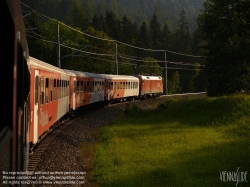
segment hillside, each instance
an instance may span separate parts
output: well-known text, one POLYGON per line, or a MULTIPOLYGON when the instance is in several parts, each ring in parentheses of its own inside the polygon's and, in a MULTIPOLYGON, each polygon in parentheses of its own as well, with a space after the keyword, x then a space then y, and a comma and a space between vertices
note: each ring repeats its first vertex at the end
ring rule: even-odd
MULTIPOLYGON (((87 14, 90 20, 91 20, 94 14, 101 14, 105 15, 105 12, 108 10, 115 12, 117 16, 121 16, 125 15, 137 23, 140 23, 145 20, 148 22, 152 19, 153 14, 155 11, 159 21, 162 25, 167 22, 169 23, 171 29, 174 30, 178 23, 178 19, 180 12, 183 6, 185 11, 190 31, 192 32, 197 26, 196 21, 197 16, 200 12, 203 7, 204 0, 77 0, 82 3, 82 7, 87 14)), ((37 11, 47 16, 55 18, 61 21, 65 21, 67 13, 72 4, 73 0, 35 0, 37 1, 29 0, 23 0, 23 2, 29 6, 30 6, 33 1, 37 10, 37 11)))

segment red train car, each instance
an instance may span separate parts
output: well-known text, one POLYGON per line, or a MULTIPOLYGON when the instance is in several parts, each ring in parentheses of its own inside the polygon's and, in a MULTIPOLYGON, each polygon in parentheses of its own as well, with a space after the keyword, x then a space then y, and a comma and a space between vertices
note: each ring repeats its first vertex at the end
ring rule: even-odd
POLYGON ((101 75, 92 73, 76 71, 72 70, 64 70, 70 78, 70 99, 69 104, 70 102, 70 111, 74 111, 78 108, 85 106, 90 106, 90 104, 96 104, 100 103, 103 104, 104 100, 104 79, 101 75))
POLYGON ((163 94, 163 84, 162 77, 158 76, 150 76, 139 75, 135 76, 138 77, 140 81, 140 86, 139 84, 140 89, 139 93, 140 97, 145 98, 155 97, 159 96, 163 94))
POLYGON ((30 92, 30 110, 31 115, 30 136, 30 142, 35 145, 49 129, 55 124, 64 116, 68 113, 69 109, 69 77, 63 70, 34 58, 30 57, 30 69, 31 73, 30 92))
POLYGON ((132 100, 138 97, 139 93, 139 80, 138 78, 134 76, 118 75, 113 75, 101 74, 105 79, 105 100, 106 104, 119 101, 132 100))

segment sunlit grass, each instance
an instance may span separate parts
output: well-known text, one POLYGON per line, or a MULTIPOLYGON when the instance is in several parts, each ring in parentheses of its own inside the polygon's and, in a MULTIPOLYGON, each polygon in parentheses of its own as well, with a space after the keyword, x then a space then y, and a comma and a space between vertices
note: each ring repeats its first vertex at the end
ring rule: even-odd
MULTIPOLYGON (((126 116, 116 121, 109 126, 104 128, 101 133, 101 143, 96 145, 95 158, 92 166, 93 174, 93 179, 101 186, 113 186, 117 187, 126 186, 149 186, 147 187, 157 186, 235 186, 236 182, 221 182, 220 177, 220 171, 236 171, 238 167, 243 171, 250 173, 250 127, 249 123, 250 119, 250 96, 231 96, 214 98, 181 100, 175 99, 168 99, 166 102, 151 110, 144 110, 134 106, 126 109, 126 116)), ((249 173, 248 178, 249 183, 245 182, 238 184, 238 186, 247 186, 250 182, 249 173)))

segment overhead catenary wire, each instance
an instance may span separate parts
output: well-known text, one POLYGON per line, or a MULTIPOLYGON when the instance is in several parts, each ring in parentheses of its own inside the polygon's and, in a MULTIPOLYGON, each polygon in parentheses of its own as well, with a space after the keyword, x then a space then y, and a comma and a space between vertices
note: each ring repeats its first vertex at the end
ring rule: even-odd
POLYGON ((147 51, 158 52, 166 52, 178 55, 190 57, 199 58, 206 58, 203 56, 197 56, 188 54, 180 53, 172 51, 165 49, 160 50, 152 49, 141 48, 139 47, 124 43, 120 41, 111 39, 102 38, 87 34, 83 32, 73 28, 59 21, 46 16, 40 13, 39 13, 22 2, 22 4, 30 9, 36 14, 41 17, 49 19, 59 23, 66 27, 71 29, 86 36, 96 39, 106 41, 119 43, 123 45, 138 49, 147 51))

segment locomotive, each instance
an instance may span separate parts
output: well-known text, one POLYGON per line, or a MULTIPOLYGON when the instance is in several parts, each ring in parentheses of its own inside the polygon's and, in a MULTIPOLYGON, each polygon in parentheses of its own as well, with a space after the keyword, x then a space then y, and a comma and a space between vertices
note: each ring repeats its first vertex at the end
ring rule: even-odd
MULTIPOLYGON (((8 92, 1 92, 0 97, 2 101, 6 101, 2 113, 2 120, 5 119, 0 126, 0 171, 27 171, 29 158, 31 149, 55 126, 59 125, 63 120, 80 108, 95 105, 102 106, 109 105, 116 102, 161 96, 163 93, 163 84, 161 76, 141 75, 136 75, 132 76, 126 75, 120 75, 98 74, 73 70, 61 69, 35 58, 31 57, 29 54, 20 0, 1 0, 1 6, 8 23, 2 31, 2 35, 8 38, 8 44, 2 49, 4 54, 9 57, 1 63, 0 73, 3 88, 7 88, 8 92)), ((0 172, 0 178, 2 179, 3 172, 0 172)))

